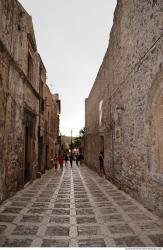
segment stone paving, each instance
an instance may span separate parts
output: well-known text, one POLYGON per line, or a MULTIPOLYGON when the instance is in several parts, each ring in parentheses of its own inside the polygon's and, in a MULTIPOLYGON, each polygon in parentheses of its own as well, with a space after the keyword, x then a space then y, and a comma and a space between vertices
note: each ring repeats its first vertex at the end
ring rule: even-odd
POLYGON ((105 179, 100 177, 85 166, 75 167, 72 168, 68 167, 61 171, 50 170, 40 179, 38 179, 20 191, 13 197, 9 199, 0 206, 0 246, 5 247, 97 247, 163 247, 163 222, 126 194, 118 189, 105 179))

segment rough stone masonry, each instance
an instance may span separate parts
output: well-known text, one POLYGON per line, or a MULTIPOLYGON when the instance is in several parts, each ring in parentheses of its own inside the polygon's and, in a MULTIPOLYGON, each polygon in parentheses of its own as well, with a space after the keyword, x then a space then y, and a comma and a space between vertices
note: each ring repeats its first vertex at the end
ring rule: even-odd
POLYGON ((57 143, 59 120, 59 113, 57 110, 59 100, 50 93, 45 97, 46 75, 46 70, 37 49, 33 25, 31 17, 17 0, 6 1, 0 0, 0 202, 7 198, 22 187, 28 182, 33 180, 47 169, 51 167, 48 163, 51 158, 49 143, 47 136, 51 121, 53 125, 53 132, 51 134, 54 151, 57 143), (53 103, 47 108, 49 98, 53 98, 53 103))
POLYGON ((85 156, 87 165, 97 171, 99 167, 98 158, 100 149, 104 151, 107 178, 119 187, 141 202, 149 209, 163 217, 163 17, 163 2, 160 0, 118 0, 114 16, 114 23, 110 35, 109 45, 92 89, 86 101, 86 105, 85 124, 86 128, 85 145, 85 156))

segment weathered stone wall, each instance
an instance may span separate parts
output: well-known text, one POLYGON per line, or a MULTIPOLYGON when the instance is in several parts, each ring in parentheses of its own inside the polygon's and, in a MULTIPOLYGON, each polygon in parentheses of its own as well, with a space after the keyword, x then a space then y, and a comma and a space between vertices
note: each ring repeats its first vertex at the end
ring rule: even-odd
POLYGON ((46 164, 46 146, 48 146, 50 159, 53 155, 56 145, 56 121, 58 121, 57 103, 49 90, 48 97, 45 92, 46 80, 46 70, 37 49, 31 16, 28 14, 17 0, 8 0, 10 1, 1 0, 0 3, 0 202, 20 188, 26 183, 40 176, 45 172, 46 164), (50 112, 50 117, 48 131, 46 127, 47 115, 47 105, 50 112), (50 139, 46 141, 47 133, 50 139), (48 103, 45 102, 46 96, 48 100, 48 103))
POLYGON ((4 58, 4 52, 2 46, 0 46, 0 73, 1 71, 0 80, 0 167, 1 165, 0 172, 0 202, 3 198, 3 194, 5 193, 5 185, 4 187, 5 179, 5 174, 4 155, 5 150, 4 146, 5 142, 5 125, 7 106, 7 101, 6 103, 7 98, 7 94, 8 84, 6 84, 9 80, 9 75, 8 58, 4 58))
POLYGON ((40 100, 39 111, 39 124, 38 143, 38 170, 40 173, 44 173, 45 172, 45 168, 46 150, 46 134, 45 115, 45 94, 46 76, 46 69, 44 65, 40 56, 41 55, 38 55, 39 59, 38 61, 39 63, 39 68, 40 82, 38 83, 39 89, 40 100))
POLYGON ((108 88, 105 79, 106 69, 105 67, 107 59, 105 55, 102 66, 99 71, 97 76, 96 79, 95 83, 92 88, 88 98, 85 101, 85 125, 86 129, 85 138, 85 160, 88 165, 92 168, 95 168, 97 172, 98 170, 99 172, 99 162, 98 160, 99 154, 102 149, 101 150, 100 140, 100 136, 104 136, 104 130, 105 126, 104 121, 105 121, 104 116, 105 116, 104 107, 104 101, 105 92, 106 92, 108 88), (101 124, 100 121, 100 112, 99 108, 100 102, 103 102, 101 110, 102 111, 102 115, 101 124))
POLYGON ((49 169, 53 167, 53 163, 52 163, 51 159, 54 158, 55 153, 59 153, 57 152, 58 148, 58 144, 57 139, 58 134, 56 134, 56 122, 58 118, 57 109, 57 103, 55 99, 54 95, 52 95, 50 91, 48 86, 46 84, 45 89, 46 108, 45 111, 45 120, 47 125, 46 138, 47 151, 46 154, 47 154, 46 159, 47 159, 46 164, 46 168, 49 169))
MULTIPOLYGON (((28 48, 29 44, 28 33, 32 36, 35 44, 34 35, 32 29, 32 25, 31 18, 16 0, 6 1, 0 0, 0 66, 1 92, 2 94, 0 104, 0 115, 1 119, 0 134, 0 143, 2 150, 0 161, 0 172, 1 182, 0 199, 2 200, 24 185, 24 139, 25 135, 24 126, 24 108, 26 108, 33 112, 37 116, 39 112, 39 92, 38 94, 39 79, 38 59, 34 54, 33 61, 33 82, 29 81, 27 73, 28 71, 28 48)), ((31 178, 35 178, 38 165, 38 148, 37 144, 38 124, 38 118, 36 118, 36 122, 34 134, 34 147, 31 178)))
POLYGON ((8 192, 10 193, 15 191, 18 186, 22 184, 22 177, 20 182, 18 181, 22 170, 23 148, 23 132, 22 128, 23 108, 22 104, 23 102, 23 81, 20 77, 18 72, 16 71, 14 65, 10 64, 9 58, 3 48, 0 54, 0 75, 2 84, 1 88, 2 97, 0 105, 1 106, 1 110, 0 114, 1 118, 1 130, 0 128, 1 145, 2 149, 1 154, 1 173, 2 179, 1 186, 2 184, 1 197, 1 201, 5 197, 8 192))
MULTIPOLYGON (((107 81, 108 91, 105 87, 104 96, 104 120, 105 127, 104 131, 105 145, 105 166, 107 170, 108 178, 113 181, 116 185, 132 195, 150 209, 161 215, 163 210, 163 189, 162 185, 163 177, 163 171, 157 169, 158 156, 152 147, 154 139, 151 130, 151 124, 155 118, 153 118, 151 109, 152 107, 152 97, 157 89, 162 93, 162 73, 163 57, 162 16, 163 6, 162 1, 145 1, 119 0, 115 11, 114 20, 114 24, 110 36, 109 48, 105 56, 107 59, 99 70, 105 72, 103 81, 107 81)), ((100 94, 95 92, 93 97, 95 104, 92 103, 92 107, 89 111, 92 115, 96 115, 94 112, 94 105, 97 105, 96 97, 100 94)), ((91 127, 92 134, 95 130, 91 127)), ((96 79, 95 86, 98 80, 96 79)))

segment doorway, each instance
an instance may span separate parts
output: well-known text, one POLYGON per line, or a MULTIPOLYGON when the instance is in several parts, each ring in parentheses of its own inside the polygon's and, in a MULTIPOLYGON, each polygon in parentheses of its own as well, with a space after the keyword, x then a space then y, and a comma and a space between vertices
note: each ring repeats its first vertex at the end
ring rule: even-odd
POLYGON ((50 146, 46 145, 46 150, 45 163, 45 169, 48 169, 48 157, 49 147, 50 146))
POLYGON ((38 162, 39 166, 38 167, 39 170, 42 174, 44 172, 43 159, 43 136, 39 136, 38 141, 38 162))
POLYGON ((25 137, 24 146, 25 144, 24 153, 25 154, 24 161, 24 184, 25 184, 31 180, 32 176, 32 170, 34 158, 34 132, 35 116, 29 111, 25 111, 25 137))
POLYGON ((104 154, 104 136, 100 136, 100 152, 103 152, 104 154))

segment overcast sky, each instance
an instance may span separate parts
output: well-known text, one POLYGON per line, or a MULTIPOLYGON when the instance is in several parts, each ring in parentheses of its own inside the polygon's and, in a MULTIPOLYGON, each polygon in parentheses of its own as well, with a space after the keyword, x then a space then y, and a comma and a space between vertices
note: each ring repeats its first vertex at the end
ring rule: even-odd
POLYGON ((61 101, 61 114, 60 129, 62 134, 70 135, 71 128, 73 130, 73 135, 77 135, 79 131, 84 125, 84 121, 85 99, 89 94, 108 46, 109 39, 109 35, 113 21, 113 15, 117 0, 19 0, 30 15, 32 16, 38 50, 41 56, 47 70, 48 84, 52 92, 59 93, 61 101))

